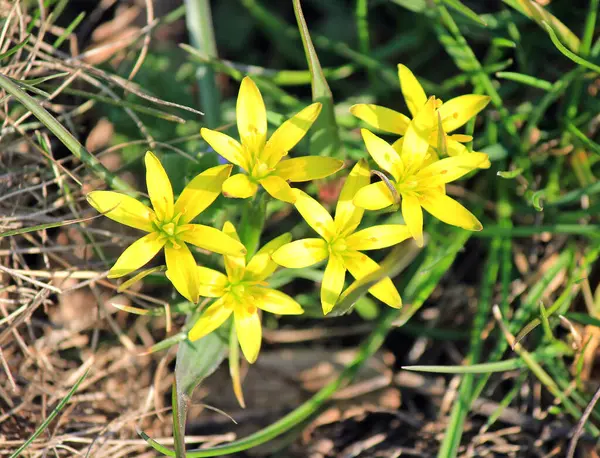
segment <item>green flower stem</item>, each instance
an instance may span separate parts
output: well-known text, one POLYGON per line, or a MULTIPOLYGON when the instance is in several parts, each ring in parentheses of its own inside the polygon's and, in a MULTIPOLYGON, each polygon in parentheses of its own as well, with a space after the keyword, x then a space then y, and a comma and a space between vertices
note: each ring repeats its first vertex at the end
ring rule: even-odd
MULTIPOLYGON (((186 24, 189 32, 191 44, 196 48, 204 55, 210 58, 217 57, 217 51, 213 28, 210 4, 210 0, 185 0, 186 14, 186 24)), ((221 121, 221 115, 219 91, 216 84, 215 73, 210 65, 202 65, 198 69, 196 74, 200 90, 202 110, 205 114, 205 122, 208 127, 214 128, 220 125, 221 121)))
POLYGON ((114 175, 100 163, 96 157, 89 153, 79 141, 58 121, 33 98, 24 91, 11 79, 0 73, 0 87, 11 95, 36 116, 36 118, 46 126, 71 152, 76 157, 80 160, 93 171, 95 175, 102 179, 113 189, 125 192, 132 192, 134 191, 126 182, 114 175))
POLYGON ((257 250, 260 243, 260 238, 264 227, 266 216, 266 208, 268 196, 266 192, 257 194, 253 199, 247 199, 244 203, 239 231, 240 240, 247 250, 246 259, 250 260, 257 250))

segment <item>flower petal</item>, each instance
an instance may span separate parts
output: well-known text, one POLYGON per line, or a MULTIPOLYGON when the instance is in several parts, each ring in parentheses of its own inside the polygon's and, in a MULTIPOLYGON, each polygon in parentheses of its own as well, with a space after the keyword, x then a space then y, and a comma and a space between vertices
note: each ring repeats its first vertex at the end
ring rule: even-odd
POLYGON ((421 199, 421 204, 425 210, 438 219, 448 224, 460 227, 467 230, 474 231, 480 231, 483 227, 477 218, 468 210, 455 200, 441 193, 427 196, 421 199))
MULTIPOLYGON (((344 262, 346 267, 354 278, 358 280, 375 271, 381 267, 377 263, 366 255, 362 253, 356 252, 344 257, 344 262)), ((390 278, 386 277, 369 289, 369 293, 387 305, 394 308, 400 308, 402 304, 401 298, 396 288, 390 278)))
POLYGON ((89 193, 86 197, 90 205, 94 207, 98 212, 102 213, 109 218, 122 224, 148 232, 153 232, 152 222, 154 218, 154 211, 137 200, 127 195, 111 191, 94 191, 89 193))
POLYGON ((407 127, 410 121, 408 117, 394 110, 385 107, 372 104, 358 104, 350 107, 350 112, 355 116, 377 129, 400 135, 404 135, 407 127))
POLYGON ((179 237, 186 242, 207 250, 213 252, 226 255, 239 256, 245 255, 246 251, 245 247, 241 243, 230 236, 219 230, 209 226, 196 224, 189 224, 186 228, 185 232, 181 233, 179 237))
POLYGON ((396 181, 399 180, 404 168, 400 157, 391 145, 373 133, 366 129, 361 129, 361 133, 366 147, 369 153, 378 166, 393 176, 396 181))
POLYGON ((262 159, 272 167, 295 146, 305 135, 319 115, 322 108, 322 103, 313 103, 302 110, 283 123, 272 135, 267 142, 264 149, 262 159))
POLYGON ((405 66, 399 63, 398 68, 398 74, 402 92, 409 110, 414 118, 423 107, 427 101, 427 97, 422 87, 412 72, 405 66))
POLYGON ((284 233, 266 244, 251 258, 246 267, 245 280, 262 281, 269 277, 277 268, 277 263, 274 262, 271 256, 276 250, 290 242, 292 237, 290 233, 284 233))
POLYGON ((343 161, 329 157, 309 156, 284 160, 278 163, 276 167, 276 171, 277 175, 284 179, 293 182, 302 182, 325 178, 333 174, 342 169, 344 165, 343 161))
POLYGON ((289 268, 301 268, 313 265, 326 259, 329 255, 326 242, 324 240, 315 238, 307 238, 288 243, 276 250, 272 255, 273 261, 282 266, 289 268))
POLYGON ((487 106, 491 98, 487 96, 472 94, 467 94, 452 99, 442 104, 438 111, 441 117, 443 129, 446 133, 450 132, 462 126, 487 106))
POLYGON ((165 242, 158 233, 152 232, 139 239, 132 244, 123 252, 109 271, 108 278, 118 278, 128 274, 140 268, 152 259, 160 250, 164 246, 165 242))
POLYGON ((185 224, 190 222, 199 214, 212 204, 221 192, 224 181, 228 178, 232 168, 232 165, 222 165, 210 168, 201 173, 189 182, 180 195, 175 204, 175 214, 179 213, 183 214, 179 220, 179 224, 185 224))
POLYGON ((230 316, 233 310, 233 309, 227 305, 228 298, 225 296, 216 301, 205 310, 189 332, 188 337, 189 340, 194 341, 203 337, 220 327, 230 316))
POLYGON ((415 116, 409 125, 403 141, 401 157, 405 168, 416 168, 420 167, 426 157, 429 146, 429 140, 436 125, 436 119, 434 109, 435 100, 432 96, 419 112, 415 116))
POLYGON ((258 185, 249 179, 248 175, 239 173, 230 177, 223 183, 222 189, 224 196, 236 198, 247 198, 255 195, 258 189, 258 185))
POLYGON ((260 318, 254 306, 248 306, 253 309, 252 311, 240 309, 238 306, 235 309, 234 317, 236 333, 243 353, 249 363, 254 363, 258 356, 260 350, 262 337, 262 330, 260 318))
POLYGON ((344 285, 345 275, 346 269, 343 260, 338 255, 332 255, 329 258, 323 277, 320 294, 323 312, 324 314, 328 314, 334 307, 340 295, 344 285))
POLYGON ((379 210, 390 206, 396 203, 392 194, 386 183, 381 181, 362 187, 357 193, 353 200, 355 206, 369 210, 379 210))
POLYGON ((201 128, 200 134, 204 139, 217 153, 228 161, 246 170, 248 170, 250 162, 242 146, 239 142, 228 135, 218 131, 205 128, 201 128))
MULTIPOLYGON (((456 156, 464 154, 470 154, 466 146, 456 140, 450 137, 454 136, 446 136, 446 148, 449 156, 456 156)), ((437 148, 437 139, 435 142, 437 148)))
POLYGON ((468 173, 476 169, 489 160, 488 155, 484 153, 467 153, 462 155, 445 158, 435 162, 420 171, 417 178, 426 180, 429 186, 434 186, 438 184, 444 184, 454 181, 468 173))
POLYGON ((182 296, 194 303, 198 302, 199 295, 198 280, 196 273, 197 264, 191 252, 187 246, 183 244, 176 248, 167 244, 165 247, 165 256, 167 268, 166 274, 173 285, 182 296))
POLYGON ((258 287, 253 289, 256 295, 256 303, 257 307, 268 312, 280 315, 298 315, 303 313, 304 311, 298 303, 288 295, 276 290, 269 288, 262 288, 258 287))
POLYGON ((228 278, 220 272, 203 266, 196 266, 197 280, 198 278, 199 295, 205 297, 222 297, 225 293, 225 288, 228 283, 228 278))
POLYGON ((411 234, 415 239, 416 242, 419 247, 423 247, 423 215, 421 206, 418 198, 412 195, 402 195, 402 214, 411 234))
POLYGON ((158 159, 152 152, 148 151, 145 156, 146 174, 146 182, 149 196, 153 207, 159 221, 170 220, 173 216, 174 201, 171 183, 166 172, 158 159))
MULTIPOLYGON (((230 282, 236 282, 241 281, 244 275, 246 264, 245 255, 236 255, 238 256, 224 255, 224 263, 227 275, 230 282)), ((223 226, 223 233, 240 243, 242 243, 234 226, 230 221, 226 221, 223 226)))
POLYGON ((353 200, 358 191, 369 184, 370 180, 370 174, 369 167, 365 159, 361 159, 353 168, 346 179, 339 196, 336 207, 334 220, 338 233, 344 235, 350 233, 356 229, 360 223, 364 213, 364 209, 354 205, 353 200))
POLYGON ((295 207, 310 226, 322 237, 327 240, 331 239, 335 233, 336 229, 335 225, 331 216, 321 204, 304 192, 294 188, 294 194, 296 198, 295 207))
POLYGON ((237 124, 240 137, 244 145, 253 146, 263 145, 266 139, 267 127, 266 108, 261 93, 253 81, 250 77, 244 77, 241 83, 237 100, 236 111, 237 124))
POLYGON ((258 181, 268 193, 273 197, 279 200, 289 203, 294 203, 296 199, 295 195, 292 191, 292 189, 288 183, 282 178, 276 175, 271 175, 258 181))
POLYGON ((349 235, 346 239, 347 244, 349 249, 360 251, 378 249, 384 248, 395 245, 411 237, 410 231, 406 225, 396 224, 372 226, 349 235))

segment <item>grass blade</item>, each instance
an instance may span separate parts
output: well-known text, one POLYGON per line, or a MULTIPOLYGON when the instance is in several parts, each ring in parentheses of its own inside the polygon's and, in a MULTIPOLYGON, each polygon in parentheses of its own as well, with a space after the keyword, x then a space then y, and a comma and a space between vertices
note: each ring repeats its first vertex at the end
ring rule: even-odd
POLYGON ((36 430, 29 439, 10 456, 10 458, 15 458, 21 454, 48 426, 52 421, 58 414, 66 405, 77 390, 80 385, 84 380, 89 372, 89 367, 77 381, 75 384, 67 394, 44 421, 36 430))

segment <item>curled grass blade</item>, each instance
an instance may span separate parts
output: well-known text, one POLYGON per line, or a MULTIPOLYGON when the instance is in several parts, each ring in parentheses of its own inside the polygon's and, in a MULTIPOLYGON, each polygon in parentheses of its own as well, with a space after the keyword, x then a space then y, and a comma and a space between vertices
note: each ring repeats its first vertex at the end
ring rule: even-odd
POLYGON ((568 58, 579 65, 592 70, 599 74, 600 74, 600 66, 588 61, 574 52, 568 49, 559 39, 553 28, 546 22, 541 23, 550 36, 553 43, 560 52, 568 58))

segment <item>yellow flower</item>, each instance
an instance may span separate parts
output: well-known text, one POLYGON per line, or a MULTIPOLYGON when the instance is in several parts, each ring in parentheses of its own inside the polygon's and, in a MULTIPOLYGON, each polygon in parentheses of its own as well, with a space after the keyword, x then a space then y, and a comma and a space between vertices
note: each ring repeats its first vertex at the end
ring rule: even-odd
MULTIPOLYGON (((200 296, 218 298, 200 317, 188 334, 190 340, 196 340, 219 328, 233 313, 235 329, 241 348, 248 362, 252 363, 256 361, 260 349, 262 336, 261 323, 258 309, 281 315, 294 315, 303 313, 301 306, 288 295, 265 286, 265 281, 277 268, 270 255, 277 249, 291 240, 291 235, 286 233, 269 242, 256 253, 246 265, 244 256, 224 256, 226 274, 198 265, 195 272, 200 286, 200 296)), ((232 223, 226 222, 222 231, 239 240, 232 223)))
POLYGON ((242 168, 247 173, 233 175, 223 183, 223 193, 231 197, 246 198, 255 195, 259 184, 272 196, 280 200, 293 203, 294 197, 288 182, 301 182, 324 178, 343 168, 343 162, 333 158, 311 156, 282 160, 288 153, 305 135, 321 111, 321 103, 313 103, 285 122, 267 139, 267 122, 266 109, 260 91, 249 77, 245 77, 242 81, 239 92, 236 109, 237 123, 241 143, 223 133, 205 128, 201 128, 201 135, 217 153, 230 162, 242 168))
MULTIPOLYGON (((365 210, 355 206, 352 202, 357 191, 370 182, 369 168, 365 160, 361 160, 352 170, 343 187, 337 204, 334 219, 318 202, 300 190, 294 189, 297 198, 295 206, 306 221, 321 237, 304 239, 286 244, 273 253, 273 260, 284 267, 295 268, 307 267, 328 258, 321 287, 321 300, 323 311, 326 315, 332 310, 338 299, 343 288, 347 269, 354 278, 359 279, 378 269, 380 265, 360 251, 384 248, 397 244, 411 236, 405 225, 379 225, 356 231, 365 210)), ((385 278, 368 291, 374 296, 391 307, 399 308, 402 304, 400 296, 390 278, 385 278)))
MULTIPOLYGON (((447 135, 465 124, 473 117, 483 110, 490 101, 490 97, 473 94, 469 94, 456 97, 444 103, 440 99, 435 99, 435 125, 428 139, 431 146, 438 148, 438 113, 441 120, 448 156, 455 156, 468 153, 467 148, 462 143, 473 140, 471 136, 461 134, 447 135)), ((388 108, 372 104, 357 104, 350 108, 351 113, 368 124, 380 130, 404 136, 411 119, 400 113, 388 108)), ((413 119, 425 105, 428 100, 424 90, 414 75, 406 66, 398 64, 398 73, 402 92, 413 119)), ((478 167, 485 168, 490 167, 489 160, 478 167)))
POLYGON ((358 191, 354 199, 354 204, 364 209, 377 210, 400 203, 402 214, 411 234, 419 246, 423 246, 423 217, 422 208, 443 222, 477 232, 482 229, 482 225, 475 216, 460 204, 446 195, 445 184, 455 180, 485 163, 489 159, 485 153, 472 153, 431 161, 429 157, 428 132, 434 128, 434 101, 432 97, 406 128, 406 135, 392 145, 365 129, 360 130, 368 151, 376 163, 393 177, 393 180, 381 181, 364 187, 358 191))
POLYGON ((210 205, 220 194, 222 184, 230 174, 232 165, 224 165, 211 168, 196 176, 184 189, 175 203, 172 188, 168 177, 160 162, 153 153, 147 152, 145 158, 147 187, 153 210, 132 197, 112 191, 94 191, 87 195, 88 202, 97 210, 117 222, 149 233, 135 242, 123 252, 109 272, 109 278, 118 278, 133 272, 147 263, 164 247, 167 267, 170 273, 170 280, 181 294, 193 302, 197 302, 199 294, 197 281, 191 273, 196 267, 196 262, 186 243, 191 244, 210 251, 232 255, 240 255, 246 252, 245 247, 238 241, 218 230, 208 226, 197 224, 190 224, 192 220, 210 205))

